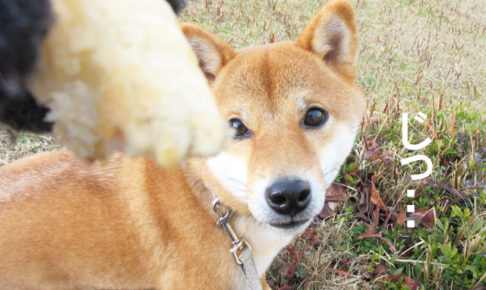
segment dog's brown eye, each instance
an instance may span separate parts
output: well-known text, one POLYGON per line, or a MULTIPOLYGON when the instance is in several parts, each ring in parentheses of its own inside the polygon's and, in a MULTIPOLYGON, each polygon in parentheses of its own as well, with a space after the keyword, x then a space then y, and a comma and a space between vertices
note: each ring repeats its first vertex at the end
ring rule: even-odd
POLYGON ((236 118, 234 118, 230 120, 230 124, 233 129, 235 129, 235 134, 234 138, 245 138, 250 136, 250 132, 246 126, 244 125, 242 121, 236 118))
POLYGON ((318 127, 322 125, 327 121, 328 117, 328 113, 324 110, 320 108, 310 108, 306 113, 304 117, 303 122, 304 126, 309 127, 318 127))

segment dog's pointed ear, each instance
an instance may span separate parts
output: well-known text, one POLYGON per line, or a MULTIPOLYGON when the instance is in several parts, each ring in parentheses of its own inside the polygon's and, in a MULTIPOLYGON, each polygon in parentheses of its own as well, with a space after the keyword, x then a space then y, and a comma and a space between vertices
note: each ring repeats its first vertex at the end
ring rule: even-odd
POLYGON ((320 57, 333 69, 338 73, 350 80, 354 80, 356 72, 355 64, 355 60, 358 47, 358 39, 355 18, 352 5, 348 1, 338 0, 327 3, 305 28, 297 40, 297 45, 316 54, 320 57))
POLYGON ((223 66, 229 62, 234 56, 235 52, 230 45, 209 33, 195 24, 184 23, 180 25, 182 30, 189 42, 199 61, 199 65, 209 81, 211 82, 219 72, 223 66))

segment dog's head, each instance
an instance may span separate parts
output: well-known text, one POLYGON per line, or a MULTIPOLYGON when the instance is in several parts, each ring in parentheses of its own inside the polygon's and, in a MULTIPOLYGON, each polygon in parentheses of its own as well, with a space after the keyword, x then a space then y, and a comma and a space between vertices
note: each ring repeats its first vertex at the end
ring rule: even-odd
POLYGON ((225 203, 241 213, 250 214, 259 221, 292 232, 300 231, 320 211, 324 204, 326 190, 336 176, 340 167, 351 150, 365 106, 365 101, 359 88, 354 84, 355 72, 355 60, 358 44, 356 27, 353 10, 350 4, 344 1, 335 1, 326 5, 307 26, 295 43, 288 42, 244 48, 236 52, 226 43, 194 25, 183 24, 182 28, 198 58, 201 67, 211 84, 220 112, 234 130, 234 136, 228 150, 200 163, 199 173, 205 182, 225 203))

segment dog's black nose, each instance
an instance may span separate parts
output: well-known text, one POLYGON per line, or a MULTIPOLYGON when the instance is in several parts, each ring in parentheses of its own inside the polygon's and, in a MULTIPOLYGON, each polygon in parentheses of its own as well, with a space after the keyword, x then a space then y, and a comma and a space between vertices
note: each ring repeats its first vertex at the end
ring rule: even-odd
POLYGON ((265 193, 267 202, 272 209, 279 213, 293 216, 303 211, 308 205, 311 199, 311 192, 309 183, 302 180, 292 180, 284 179, 276 182, 269 187, 267 189, 265 193))

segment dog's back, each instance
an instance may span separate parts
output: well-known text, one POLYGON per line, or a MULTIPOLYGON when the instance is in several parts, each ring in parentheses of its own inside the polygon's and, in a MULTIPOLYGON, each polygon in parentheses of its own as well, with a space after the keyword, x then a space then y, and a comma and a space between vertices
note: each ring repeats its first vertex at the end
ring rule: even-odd
MULTIPOLYGON (((96 281, 98 275, 109 273, 106 268, 118 265, 128 265, 150 282, 145 261, 151 258, 144 255, 143 251, 135 251, 126 249, 137 249, 137 245, 143 244, 137 231, 138 226, 128 219, 129 213, 123 198, 123 192, 129 189, 130 184, 123 185, 123 171, 128 169, 122 164, 124 159, 115 157, 108 167, 102 168, 96 165, 89 170, 69 152, 49 153, 15 162, 0 171, 0 261, 0 281, 9 281, 15 286, 34 285, 50 288, 61 288, 72 286, 82 287, 84 285, 68 285, 73 281, 89 280, 99 287, 104 286, 96 281), (53 280, 60 284, 52 285, 53 280)), ((132 275, 123 275, 122 269, 114 279, 130 285, 132 275)), ((131 185, 139 183, 134 175, 140 172, 133 167, 131 185)), ((140 166, 133 162, 132 166, 140 166)))
POLYGON ((180 281, 186 279, 189 274, 192 278, 185 286, 193 284, 191 288, 210 287, 219 279, 223 284, 229 282, 222 278, 227 270, 223 269, 214 272, 214 281, 198 274, 206 264, 208 273, 218 265, 232 262, 226 251, 215 250, 214 245, 225 246, 226 239, 221 232, 207 229, 214 229, 214 219, 194 209, 200 207, 198 199, 181 170, 162 170, 153 160, 140 158, 135 160, 117 154, 104 166, 100 164, 88 166, 67 151, 42 154, 14 162, 0 171, 0 285, 2 289, 35 287, 50 289, 83 288, 151 288, 161 284, 176 288, 182 288, 180 281), (200 254, 201 249, 207 254, 213 252, 211 260, 205 261, 200 254), (77 283, 89 280, 89 284, 77 283))

